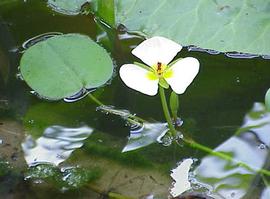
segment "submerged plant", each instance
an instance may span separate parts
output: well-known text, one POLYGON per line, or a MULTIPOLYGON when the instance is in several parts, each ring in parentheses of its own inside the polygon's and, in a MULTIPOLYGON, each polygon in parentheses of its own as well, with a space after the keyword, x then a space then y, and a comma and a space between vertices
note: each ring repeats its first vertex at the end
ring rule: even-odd
MULTIPOLYGON (((181 58, 171 62, 173 59, 182 48, 182 46, 166 38, 157 36, 144 41, 133 50, 132 54, 141 59, 147 66, 143 64, 135 62, 134 64, 124 64, 120 69, 120 77, 127 86, 144 94, 152 96, 157 94, 158 90, 160 95, 164 113, 170 129, 171 134, 175 136, 176 132, 171 119, 166 100, 164 89, 171 87, 173 96, 176 94, 183 94, 187 88, 192 82, 199 70, 199 61, 195 58, 191 57, 181 58)), ((178 97, 173 97, 170 103, 178 104, 178 97)), ((175 110, 171 110, 174 116, 175 110)))

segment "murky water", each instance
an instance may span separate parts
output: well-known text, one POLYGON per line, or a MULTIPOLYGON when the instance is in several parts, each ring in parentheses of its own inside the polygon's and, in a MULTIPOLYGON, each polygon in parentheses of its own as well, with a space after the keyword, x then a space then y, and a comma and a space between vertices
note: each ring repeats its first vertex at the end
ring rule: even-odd
MULTIPOLYGON (((120 30, 111 30, 112 35, 118 35, 112 43, 108 44, 103 38, 105 34, 97 25, 93 15, 66 16, 56 13, 49 8, 44 1, 32 0, 0 4, 0 192, 1 198, 43 198, 106 198, 101 195, 111 192, 135 198, 167 198, 172 181, 169 175, 171 169, 175 168, 178 162, 186 158, 197 159, 191 174, 193 191, 216 198, 237 199, 237 198, 266 199, 270 198, 269 189, 267 185, 269 177, 269 144, 270 118, 263 105, 264 95, 270 85, 270 75, 269 60, 258 57, 247 59, 236 59, 234 54, 222 54, 214 52, 206 52, 188 51, 192 48, 186 48, 179 53, 179 57, 193 56, 200 60, 201 68, 198 76, 185 94, 180 96, 180 111, 184 132, 198 143, 232 156, 233 160, 210 155, 204 151, 181 143, 165 146, 159 143, 153 144, 137 150, 124 153, 138 146, 128 139, 130 133, 137 138, 146 135, 152 139, 157 139, 166 130, 165 121, 158 96, 150 97, 129 89, 122 83, 117 74, 118 69, 122 64, 136 61, 129 51, 143 40, 135 35, 130 35, 120 30), (23 81, 16 77, 24 43, 39 35, 52 32, 67 33, 75 32, 87 35, 105 47, 111 54, 116 66, 116 75, 108 85, 91 92, 104 104, 113 106, 114 115, 97 109, 97 105, 88 97, 76 101, 77 96, 66 100, 77 102, 69 103, 64 101, 50 102, 41 99, 31 93, 31 89, 23 81), (148 121, 142 126, 130 126, 124 118, 129 114, 136 114, 148 121), (85 182, 79 189, 76 182, 85 182), (47 164, 51 163, 59 167, 52 167, 47 164), (28 165, 39 165, 39 167, 28 167, 28 165)), ((142 145, 152 141, 144 139, 142 145)))

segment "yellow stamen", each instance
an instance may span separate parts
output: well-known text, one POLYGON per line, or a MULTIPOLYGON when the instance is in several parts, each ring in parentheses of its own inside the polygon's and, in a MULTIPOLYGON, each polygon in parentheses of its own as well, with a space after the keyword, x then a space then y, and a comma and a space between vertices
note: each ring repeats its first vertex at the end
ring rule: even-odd
POLYGON ((167 66, 168 65, 163 64, 160 62, 159 62, 153 66, 151 67, 154 69, 155 73, 158 77, 162 77, 165 70, 166 70, 167 66))
POLYGON ((169 69, 167 65, 163 64, 160 62, 159 62, 153 66, 152 67, 153 71, 149 71, 147 74, 147 78, 150 80, 156 80, 162 78, 169 78, 173 76, 173 71, 170 69, 169 69))

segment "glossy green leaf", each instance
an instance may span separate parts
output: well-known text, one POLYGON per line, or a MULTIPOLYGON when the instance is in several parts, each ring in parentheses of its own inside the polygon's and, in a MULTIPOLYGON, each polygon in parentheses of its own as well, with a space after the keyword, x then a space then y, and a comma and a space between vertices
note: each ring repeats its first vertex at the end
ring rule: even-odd
POLYGON ((51 7, 56 11, 64 14, 71 15, 76 15, 80 13, 82 9, 82 8, 85 4, 90 2, 92 0, 48 0, 48 5, 51 7))
POLYGON ((268 91, 266 93, 265 98, 265 102, 266 108, 269 112, 270 110, 270 89, 268 89, 268 91))
POLYGON ((157 35, 169 38, 183 45, 195 45, 207 49, 211 49, 223 52, 232 51, 265 55, 270 53, 270 0, 232 0, 228 1, 218 0, 209 1, 201 0, 117 0, 116 5, 117 12, 116 15, 118 24, 124 24, 130 32, 141 32, 148 37, 157 35))
POLYGON ((170 107, 173 118, 177 119, 175 118, 177 118, 177 114, 179 107, 179 99, 177 94, 173 91, 172 90, 170 97, 170 107))
POLYGON ((38 43, 26 50, 21 59, 20 66, 21 73, 23 78, 32 89, 34 90, 42 97, 53 100, 57 100, 74 95, 82 89, 86 89, 95 88, 103 85, 112 77, 113 71, 113 64, 111 59, 106 50, 101 47, 89 38, 86 36, 78 34, 68 34, 64 35, 55 36, 44 41, 38 43))
POLYGON ((96 14, 100 19, 108 24, 108 25, 113 26, 115 25, 115 12, 114 1, 116 0, 95 0, 91 1, 93 2, 95 6, 94 11, 95 9, 96 14))

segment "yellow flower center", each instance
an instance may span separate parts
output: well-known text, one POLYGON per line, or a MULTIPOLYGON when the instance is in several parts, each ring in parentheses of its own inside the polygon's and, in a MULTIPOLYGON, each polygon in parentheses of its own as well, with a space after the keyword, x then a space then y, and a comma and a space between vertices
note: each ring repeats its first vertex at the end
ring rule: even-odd
POLYGON ((164 72, 167 67, 167 65, 165 65, 160 62, 159 62, 155 65, 153 66, 155 67, 153 67, 158 77, 161 77, 162 76, 164 72))
POLYGON ((173 71, 165 64, 163 64, 160 62, 159 62, 153 66, 152 67, 153 71, 149 71, 147 74, 148 79, 153 80, 159 79, 162 78, 169 78, 173 75, 173 71))

